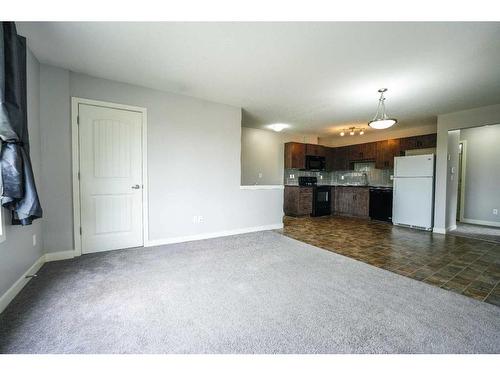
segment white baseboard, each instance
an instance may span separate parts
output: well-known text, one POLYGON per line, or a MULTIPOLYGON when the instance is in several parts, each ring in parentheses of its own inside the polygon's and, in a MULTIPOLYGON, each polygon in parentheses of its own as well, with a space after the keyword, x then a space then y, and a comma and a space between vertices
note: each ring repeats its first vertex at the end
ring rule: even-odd
POLYGON ((46 253, 44 256, 44 260, 45 262, 49 262, 61 260, 70 259, 75 257, 75 251, 73 250, 66 250, 68 251, 50 252, 46 253))
POLYGON ((434 227, 433 230, 434 233, 442 234, 446 234, 446 230, 447 229, 443 228, 434 227))
POLYGON ((58 252, 47 253, 41 256, 0 298, 0 314, 23 288, 29 280, 26 276, 37 272, 41 268, 44 263, 66 259, 70 259, 75 257, 75 250, 70 250, 66 251, 62 251, 58 252))
POLYGON ((454 224, 450 226, 446 229, 446 232, 451 231, 457 229, 457 225, 455 224, 454 224))
POLYGON ((42 255, 7 291, 0 297, 0 314, 16 296, 28 282, 30 279, 26 278, 27 275, 33 274, 37 272, 41 268, 45 261, 44 259, 44 255, 42 255))
POLYGON ((465 223, 481 225, 489 226, 500 227, 500 222, 496 222, 480 220, 470 219, 464 218, 460 220, 462 221, 461 222, 465 223))
POLYGON ((274 224, 262 226, 250 227, 236 229, 232 230, 199 234, 195 235, 176 237, 161 239, 150 240, 143 246, 147 247, 178 243, 221 237, 254 232, 270 230, 279 229, 283 228, 283 222, 278 224, 274 224))

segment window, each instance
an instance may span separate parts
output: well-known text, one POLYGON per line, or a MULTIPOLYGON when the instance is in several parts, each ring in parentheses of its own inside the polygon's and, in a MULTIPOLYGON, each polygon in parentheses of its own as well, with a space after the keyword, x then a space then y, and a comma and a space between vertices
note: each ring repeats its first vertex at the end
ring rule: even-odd
MULTIPOLYGON (((0 243, 4 242, 5 240, 5 231, 4 218, 5 214, 4 209, 1 205, 1 198, 3 194, 3 186, 2 181, 1 166, 0 168, 0 243)), ((1 151, 2 144, 1 139, 0 142, 0 149, 1 151)))
POLYGON ((4 242, 6 238, 5 234, 4 217, 4 210, 2 206, 0 209, 0 243, 4 242))

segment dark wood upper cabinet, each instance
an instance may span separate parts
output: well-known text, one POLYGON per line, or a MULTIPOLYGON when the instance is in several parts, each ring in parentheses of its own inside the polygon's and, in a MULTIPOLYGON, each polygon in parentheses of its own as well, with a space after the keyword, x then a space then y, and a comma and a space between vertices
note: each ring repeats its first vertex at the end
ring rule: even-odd
POLYGON ((406 137, 408 138, 404 138, 400 139, 400 148, 402 153, 402 157, 404 155, 404 151, 409 150, 417 149, 417 138, 419 137, 406 137))
POLYGON ((437 134, 430 134, 426 135, 416 136, 404 138, 400 138, 401 145, 400 150, 401 148, 401 155, 404 155, 404 151, 409 150, 425 148, 432 148, 436 147, 437 141, 437 134))
POLYGON ((284 165, 286 169, 304 169, 305 167, 306 144, 302 143, 294 142, 285 143, 284 154, 284 165))
POLYGON ((349 168, 349 146, 345 146, 343 147, 339 147, 333 148, 333 152, 332 154, 333 160, 332 164, 333 166, 333 170, 337 171, 340 170, 348 170, 349 168))
POLYGON ((377 153, 375 165, 376 169, 388 169, 393 168, 394 164, 394 156, 400 156, 400 139, 388 139, 390 140, 381 141, 377 142, 377 153))
POLYGON ((326 157, 326 147, 321 145, 313 144, 306 144, 306 155, 317 156, 321 156, 326 157))
POLYGON ((326 157, 326 171, 330 172, 335 170, 335 164, 334 166, 335 158, 335 148, 325 147, 326 157))
POLYGON ((320 145, 291 142, 285 144, 285 168, 301 169, 305 169, 305 164, 306 155, 318 156, 322 156, 326 158, 326 171, 350 170, 353 166, 353 162, 360 161, 375 161, 375 167, 378 169, 391 169, 394 165, 394 157, 405 155, 405 151, 415 149, 436 147, 436 134, 429 134, 427 135, 418 136, 396 139, 392 139, 381 141, 333 148, 320 145))
POLYGON ((349 161, 353 161, 360 160, 363 158, 363 145, 355 144, 356 145, 352 145, 348 146, 348 157, 349 161))
POLYGON ((376 156, 377 146, 376 142, 371 142, 366 144, 364 152, 365 152, 365 160, 375 160, 376 156))
POLYGON ((436 147, 437 143, 437 134, 427 134, 429 135, 418 136, 417 143, 417 148, 432 148, 436 147))
POLYGON ((370 143, 367 143, 348 146, 349 148, 349 161, 364 161, 375 160, 376 156, 376 145, 375 141, 370 143))

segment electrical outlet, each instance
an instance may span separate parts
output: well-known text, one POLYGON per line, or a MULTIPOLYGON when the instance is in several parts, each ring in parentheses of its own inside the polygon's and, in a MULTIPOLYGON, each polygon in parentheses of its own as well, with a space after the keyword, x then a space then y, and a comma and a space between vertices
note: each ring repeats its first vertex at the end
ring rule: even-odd
POLYGON ((263 176, 263 174, 261 173, 260 174, 259 172, 258 177, 260 180, 263 176))
POLYGON ((37 242, 37 238, 36 234, 33 234, 33 246, 36 246, 37 242))
POLYGON ((498 208, 497 210, 496 208, 492 210, 493 214, 494 215, 498 215, 498 208))
POLYGON ((341 175, 341 180, 344 180, 345 179, 344 175, 341 175))
POLYGON ((193 224, 200 224, 204 222, 204 217, 200 215, 197 215, 193 216, 192 220, 193 224))

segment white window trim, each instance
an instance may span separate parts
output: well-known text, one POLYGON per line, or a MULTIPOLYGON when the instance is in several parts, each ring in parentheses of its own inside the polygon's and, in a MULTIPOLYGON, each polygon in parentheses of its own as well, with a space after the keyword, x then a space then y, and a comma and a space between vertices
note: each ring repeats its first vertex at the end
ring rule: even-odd
MULTIPOLYGON (((0 170, 0 243, 4 242, 6 240, 5 227, 5 222, 4 218, 5 214, 3 206, 1 204, 1 198, 3 194, 3 187, 2 178, 1 167, 0 170)), ((2 147, 2 142, 0 139, 0 151, 2 147)))
POLYGON ((5 210, 1 205, 0 207, 0 243, 4 242, 6 240, 5 225, 5 219, 4 221, 5 214, 5 210))

